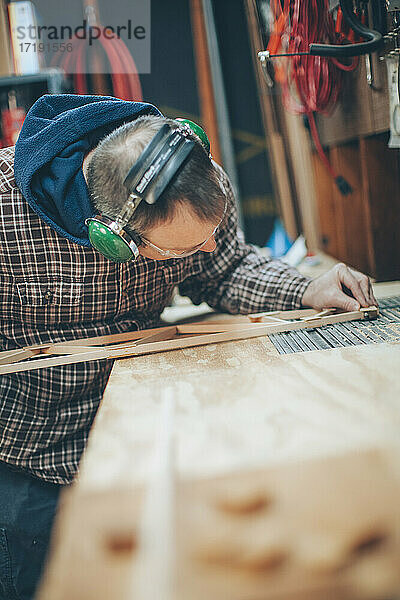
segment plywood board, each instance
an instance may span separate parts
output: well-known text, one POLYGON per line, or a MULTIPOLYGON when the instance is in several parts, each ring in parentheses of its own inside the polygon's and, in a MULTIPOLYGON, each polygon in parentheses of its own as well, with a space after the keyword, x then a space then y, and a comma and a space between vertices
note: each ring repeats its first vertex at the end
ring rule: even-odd
POLYGON ((218 478, 183 482, 178 493, 178 536, 177 545, 179 569, 177 573, 177 599, 201 600, 206 597, 221 600, 274 600, 280 598, 287 600, 334 598, 338 600, 382 597, 400 590, 400 488, 386 462, 377 453, 353 454, 250 472, 233 474, 218 478), (375 573, 370 579, 366 576, 369 569, 375 573))
POLYGON ((146 446, 152 441, 161 391, 168 385, 174 385, 177 407, 176 427, 178 454, 177 459, 179 472, 189 474, 223 473, 231 469, 322 455, 376 443, 396 442, 400 428, 400 380, 398 376, 400 345, 384 344, 371 346, 353 347, 280 356, 270 342, 261 338, 175 351, 170 353, 145 356, 118 361, 115 365, 92 434, 82 466, 80 485, 91 488, 123 485, 128 472, 138 481, 142 480, 149 468, 146 446))
MULTIPOLYGON (((221 600, 273 600, 281 598, 288 600, 378 600, 400 589, 400 481, 392 464, 393 457, 384 452, 365 451, 263 469, 252 469, 222 476, 179 480, 175 487, 175 535, 170 544, 170 554, 176 559, 177 569, 171 561, 172 592, 168 597, 172 600, 202 600, 206 597, 221 600)), ((70 495, 68 508, 59 522, 52 568, 48 570, 38 600, 107 600, 136 597, 130 594, 140 577, 147 548, 140 532, 146 504, 146 486, 119 489, 98 493, 81 493, 76 489, 70 495)), ((143 597, 168 598, 161 578, 151 577, 151 569, 147 581, 148 593, 143 597)))
MULTIPOLYGON (((285 519, 287 529, 271 527, 280 540, 291 527, 299 527, 306 544, 301 553, 292 549, 293 555, 320 560, 336 554, 337 545, 331 531, 341 529, 349 557, 348 533, 357 522, 365 533, 365 514, 378 518, 380 509, 391 511, 389 498, 399 504, 394 493, 386 493, 399 473, 400 385, 398 373, 400 346, 388 344, 348 348, 279 357, 267 339, 259 338, 126 359, 116 363, 91 434, 76 487, 65 497, 51 558, 39 600, 114 600, 127 597, 127 586, 133 575, 132 564, 139 549, 138 526, 149 471, 161 398, 166 386, 174 388, 175 414, 176 471, 180 506, 179 536, 194 522, 193 534, 178 543, 189 563, 182 572, 179 600, 213 597, 245 600, 253 590, 262 600, 276 598, 270 577, 257 571, 258 555, 266 568, 266 545, 252 545, 258 517, 272 516, 271 526, 279 514, 277 498, 283 492, 286 508, 292 501, 305 518, 285 519), (251 575, 244 575, 243 567, 230 569, 224 580, 234 588, 221 587, 220 567, 210 567, 214 574, 204 583, 204 545, 202 515, 208 515, 215 541, 228 538, 242 565, 244 551, 251 575), (337 508, 346 496, 332 504, 331 486, 342 486, 345 478, 351 490, 348 518, 341 521, 337 508), (364 449, 387 449, 383 465, 380 459, 364 462, 364 449), (308 479, 314 468, 311 464, 325 465, 311 487, 308 479), (219 589, 217 593, 199 595, 196 582, 199 572, 203 591, 219 589), (311 552, 316 539, 330 552, 311 552), (227 528, 215 515, 230 515, 227 528), (322 526, 322 541, 318 527, 332 516, 331 527, 322 526), (356 508, 360 498, 366 499, 363 513, 356 508), (296 487, 312 494, 298 496, 296 487), (235 522, 245 514, 246 525, 235 522), (393 473, 388 482, 386 469, 393 473), (188 576, 194 568, 197 577, 188 576), (255 590, 254 577, 260 584, 255 590)), ((376 545, 380 556, 360 553, 351 570, 334 567, 333 587, 327 589, 327 576, 332 582, 332 572, 321 574, 314 588, 304 591, 304 583, 311 583, 310 570, 284 594, 285 600, 353 600, 367 597, 359 581, 369 584, 369 599, 382 597, 382 585, 392 577, 393 555, 390 544, 376 545)), ((391 292, 386 284, 383 295, 391 292)), ((398 295, 398 284, 391 290, 398 295)))

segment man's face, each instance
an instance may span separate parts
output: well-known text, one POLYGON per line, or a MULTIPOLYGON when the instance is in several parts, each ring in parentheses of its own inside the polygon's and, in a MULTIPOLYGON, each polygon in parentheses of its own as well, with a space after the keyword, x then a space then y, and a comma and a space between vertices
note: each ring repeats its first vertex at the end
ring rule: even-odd
MULTIPOLYGON (((207 252, 212 252, 216 249, 216 244, 213 233, 219 222, 205 222, 198 219, 189 208, 179 203, 172 219, 156 226, 146 232, 145 238, 150 242, 163 250, 167 250, 177 252, 189 251, 207 240, 206 244, 198 251, 207 252)), ((139 251, 142 256, 156 260, 167 260, 172 257, 164 256, 155 249, 149 246, 140 246, 139 251)))

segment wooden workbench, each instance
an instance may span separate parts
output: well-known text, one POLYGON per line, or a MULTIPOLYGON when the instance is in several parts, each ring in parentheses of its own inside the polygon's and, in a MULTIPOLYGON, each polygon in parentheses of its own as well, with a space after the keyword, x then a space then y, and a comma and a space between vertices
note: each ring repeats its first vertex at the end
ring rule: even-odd
MULTIPOLYGON (((39 600, 62 600, 70 598, 72 582, 82 590, 82 598, 92 599, 88 589, 95 589, 96 585, 87 585, 87 579, 96 576, 86 565, 81 574, 75 568, 84 562, 84 553, 89 554, 92 541, 76 537, 77 531, 85 529, 79 510, 93 497, 115 500, 119 491, 132 487, 140 489, 148 474, 162 393, 168 387, 172 388, 175 400, 176 470, 179 478, 211 477, 232 472, 291 463, 308 458, 339 455, 349 451, 372 447, 393 448, 395 462, 399 459, 400 429, 400 345, 384 344, 335 349, 280 356, 267 338, 257 338, 127 359, 116 362, 91 434, 78 481, 62 509, 51 561, 39 600)), ((107 573, 107 592, 103 597, 111 600, 124 597, 129 576, 127 562, 123 559, 107 573)), ((377 296, 400 295, 400 283, 376 286, 377 296)))

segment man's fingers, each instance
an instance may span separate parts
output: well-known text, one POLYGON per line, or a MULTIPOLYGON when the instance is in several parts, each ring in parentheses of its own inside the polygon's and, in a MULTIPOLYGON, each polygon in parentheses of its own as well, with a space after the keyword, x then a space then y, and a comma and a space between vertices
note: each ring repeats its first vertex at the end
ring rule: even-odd
POLYGON ((338 278, 340 283, 345 285, 350 291, 353 295, 355 300, 351 304, 352 308, 349 310, 358 310, 360 306, 366 307, 369 306, 369 302, 365 296, 363 290, 360 285, 360 283, 356 277, 350 270, 348 267, 343 264, 339 263, 337 267, 337 272, 338 278))
POLYGON ((377 302, 373 294, 372 286, 369 277, 353 269, 349 268, 349 270, 357 280, 368 304, 368 306, 374 305, 377 302))
POLYGON ((316 309, 327 308, 338 308, 344 311, 355 311, 360 309, 360 307, 367 307, 377 303, 374 296, 371 284, 368 277, 357 271, 349 268, 344 263, 339 263, 332 269, 311 282, 304 293, 302 300, 303 306, 311 306, 316 309))

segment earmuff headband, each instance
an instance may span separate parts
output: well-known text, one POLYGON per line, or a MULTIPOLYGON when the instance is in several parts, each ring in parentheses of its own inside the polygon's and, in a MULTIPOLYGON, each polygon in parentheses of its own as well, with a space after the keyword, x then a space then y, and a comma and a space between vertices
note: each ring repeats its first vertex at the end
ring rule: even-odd
POLYGON ((129 174, 125 180, 129 182, 128 189, 131 195, 144 199, 149 204, 154 204, 180 168, 192 150, 195 144, 184 135, 177 131, 173 131, 159 144, 158 153, 156 148, 155 157, 147 169, 140 169, 138 173, 132 178, 129 174))

